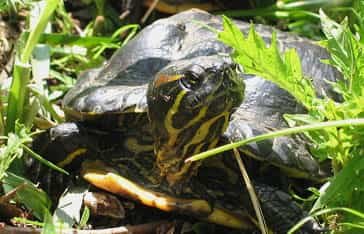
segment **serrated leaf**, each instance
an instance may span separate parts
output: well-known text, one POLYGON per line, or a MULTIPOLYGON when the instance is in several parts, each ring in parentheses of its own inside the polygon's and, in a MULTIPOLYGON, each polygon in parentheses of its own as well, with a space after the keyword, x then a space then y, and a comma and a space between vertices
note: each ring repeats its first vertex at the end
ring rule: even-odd
POLYGON ((238 27, 234 24, 233 24, 231 20, 225 16, 221 16, 223 17, 223 26, 224 30, 218 34, 218 36, 219 40, 220 40, 226 44, 229 45, 234 48, 239 48, 239 44, 241 39, 244 39, 244 35, 243 34, 238 27))
POLYGON ((323 31, 327 39, 326 44, 326 48, 329 50, 331 57, 329 61, 331 65, 336 67, 344 75, 345 82, 340 82, 340 85, 337 90, 341 93, 346 100, 350 99, 353 95, 358 96, 363 95, 361 87, 364 85, 364 48, 363 46, 350 30, 347 19, 344 19, 341 24, 340 24, 330 19, 321 9, 320 16, 323 31))
POLYGON ((219 33, 218 36, 219 40, 232 47, 234 51, 232 56, 234 60, 242 66, 245 73, 252 74, 262 77, 276 84, 280 87, 286 90, 308 109, 312 107, 312 99, 315 98, 315 91, 311 82, 303 76, 299 57, 296 51, 292 49, 286 51, 282 57, 278 48, 276 34, 277 33, 273 32, 271 44, 269 47, 260 35, 256 34, 253 24, 246 39, 237 26, 227 17, 223 17, 223 22, 224 30, 219 33))

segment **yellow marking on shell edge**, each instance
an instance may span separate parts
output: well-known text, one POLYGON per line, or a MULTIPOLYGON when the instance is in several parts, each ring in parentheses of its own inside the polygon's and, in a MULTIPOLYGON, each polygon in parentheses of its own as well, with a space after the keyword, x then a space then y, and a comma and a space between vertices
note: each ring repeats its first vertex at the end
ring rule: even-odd
POLYGON ((326 182, 327 178, 325 177, 319 178, 313 174, 305 171, 300 170, 297 168, 291 167, 281 164, 270 161, 269 162, 265 159, 261 157, 246 149, 240 148, 238 149, 247 156, 257 160, 262 161, 279 168, 283 171, 285 175, 292 178, 307 179, 319 182, 326 182))
POLYGON ((233 228, 244 229, 248 229, 252 228, 250 219, 244 216, 240 216, 225 210, 217 208, 212 209, 208 201, 200 199, 184 199, 170 196, 166 194, 146 189, 139 185, 118 174, 114 169, 108 167, 100 161, 93 161, 91 162, 83 162, 82 167, 81 174, 84 179, 95 186, 118 195, 138 201, 145 205, 157 208, 168 212, 175 211, 191 215, 204 220, 233 228))
POLYGON ((125 145, 130 152, 133 152, 137 154, 144 152, 147 152, 155 150, 153 145, 145 145, 139 144, 138 140, 137 139, 133 137, 130 137, 126 140, 125 145))
POLYGON ((63 167, 71 163, 75 158, 80 156, 87 152, 87 149, 85 148, 80 148, 67 155, 67 157, 63 160, 56 164, 58 165, 56 166, 63 167))
POLYGON ((176 211, 184 213, 192 213, 196 216, 207 217, 212 211, 212 210, 209 204, 206 200, 198 199, 185 199, 174 197, 161 193, 146 189, 139 185, 118 174, 112 169, 107 167, 106 165, 99 161, 92 162, 85 162, 82 166, 82 177, 87 181, 97 187, 121 196, 129 198, 140 202, 148 206, 154 207, 166 211, 176 211))

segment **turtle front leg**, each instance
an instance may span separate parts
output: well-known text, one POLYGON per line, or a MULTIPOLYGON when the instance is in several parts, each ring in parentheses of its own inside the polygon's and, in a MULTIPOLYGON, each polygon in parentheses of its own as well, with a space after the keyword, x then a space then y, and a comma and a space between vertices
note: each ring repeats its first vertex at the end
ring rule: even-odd
MULTIPOLYGON (((83 160, 95 157, 97 155, 98 141, 98 137, 94 134, 89 133, 89 131, 79 123, 73 122, 67 122, 51 128, 37 136, 34 140, 32 146, 32 150, 41 155, 46 159, 69 172, 73 172, 78 170, 83 160)), ((43 189, 56 201, 60 195, 64 192, 64 190, 74 178, 74 176, 67 176, 48 167, 35 160, 29 160, 27 167, 27 175, 32 181, 39 184, 42 189, 43 189)))
POLYGON ((127 178, 122 176, 112 168, 100 161, 87 161, 82 164, 81 176, 88 182, 97 187, 113 193, 139 202, 145 205, 169 212, 176 212, 191 215, 199 219, 237 229, 250 229, 254 228, 253 222, 248 214, 240 215, 224 209, 215 207, 208 201, 201 199, 188 199, 171 196, 165 193, 158 192, 145 188, 141 185, 132 181, 127 178))

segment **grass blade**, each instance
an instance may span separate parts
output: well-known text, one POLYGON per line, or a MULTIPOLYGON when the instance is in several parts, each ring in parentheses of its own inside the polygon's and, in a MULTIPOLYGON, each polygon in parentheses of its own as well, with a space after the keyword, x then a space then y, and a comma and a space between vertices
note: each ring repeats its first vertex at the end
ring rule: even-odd
POLYGON ((60 0, 47 0, 47 3, 39 19, 38 23, 35 27, 30 33, 25 45, 24 49, 21 53, 19 57, 19 61, 14 66, 13 78, 9 94, 7 116, 6 125, 6 129, 5 134, 9 133, 14 131, 15 125, 16 120, 19 119, 21 123, 23 120, 23 113, 25 102, 27 95, 27 86, 30 79, 30 68, 28 65, 30 57, 32 52, 47 24, 49 19, 53 13, 57 6, 60 0))
POLYGON ((185 162, 191 162, 196 161, 207 158, 220 153, 245 145, 252 142, 256 142, 277 137, 300 133, 307 131, 311 131, 320 130, 324 128, 343 127, 364 126, 364 118, 359 118, 357 119, 349 119, 343 120, 322 122, 313 124, 284 129, 260 135, 254 137, 248 138, 244 140, 228 144, 203 152, 195 155, 186 159, 185 162))
POLYGON ((34 29, 30 32, 29 37, 25 45, 24 51, 23 52, 20 57, 20 61, 23 63, 27 63, 29 60, 34 47, 38 42, 40 36, 43 32, 50 18, 57 7, 60 1, 61 0, 47 0, 46 5, 40 16, 39 20, 37 24, 34 29))
POLYGON ((38 154, 31 150, 31 149, 24 145, 22 145, 22 146, 27 153, 28 153, 34 158, 40 162, 51 168, 64 174, 69 175, 69 173, 63 169, 59 167, 51 162, 45 159, 38 154))
POLYGON ((14 64, 13 78, 10 90, 9 91, 8 104, 5 131, 6 136, 9 132, 13 132, 15 127, 15 123, 18 118, 21 122, 22 120, 21 118, 23 111, 25 99, 27 87, 26 87, 29 81, 31 68, 29 65, 21 63, 19 61, 14 64))

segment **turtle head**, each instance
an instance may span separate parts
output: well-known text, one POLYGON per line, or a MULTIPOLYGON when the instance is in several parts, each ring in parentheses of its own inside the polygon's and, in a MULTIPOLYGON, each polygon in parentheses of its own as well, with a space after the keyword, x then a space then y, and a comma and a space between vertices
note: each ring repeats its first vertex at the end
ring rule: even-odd
POLYGON ((155 141, 156 161, 162 176, 166 178, 170 185, 175 185, 187 180, 196 173, 199 163, 184 163, 186 158, 195 154, 215 147, 220 137, 226 129, 230 115, 242 102, 244 93, 244 84, 242 79, 238 76, 236 66, 228 57, 214 55, 173 62, 157 73, 154 81, 149 84, 147 98, 148 110, 153 136, 155 141))

